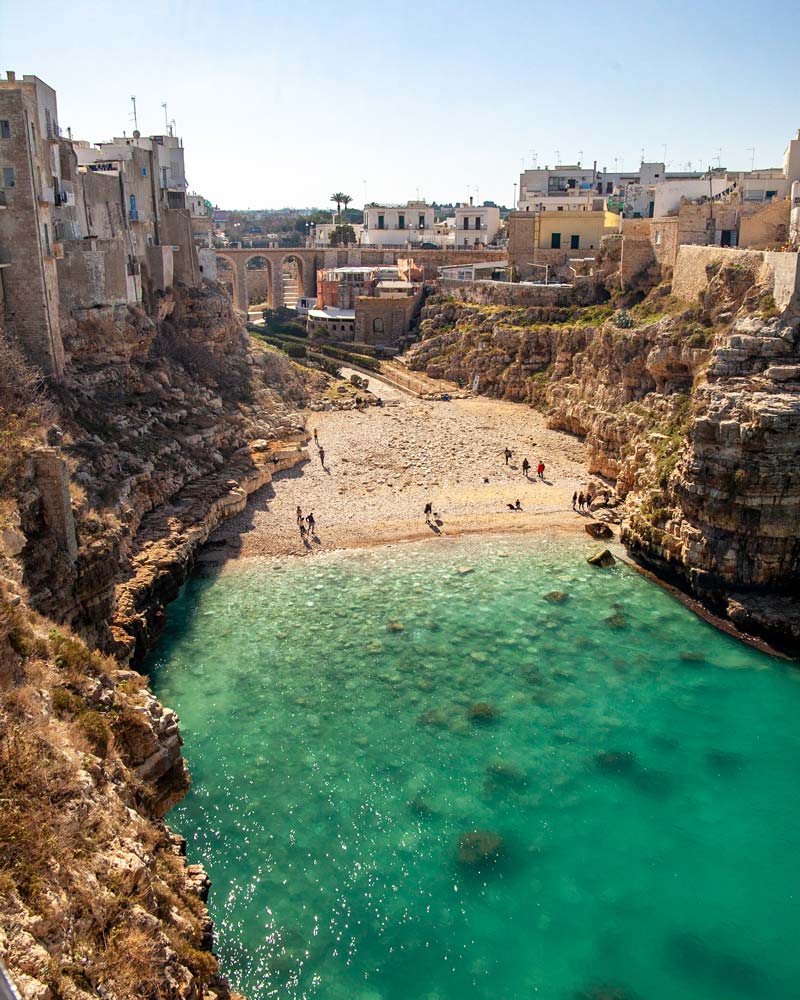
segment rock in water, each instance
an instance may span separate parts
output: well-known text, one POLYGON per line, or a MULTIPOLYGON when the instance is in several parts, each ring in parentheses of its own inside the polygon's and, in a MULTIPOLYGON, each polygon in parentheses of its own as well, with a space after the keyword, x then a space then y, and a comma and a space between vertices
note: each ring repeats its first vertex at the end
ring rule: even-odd
POLYGON ((635 753, 628 751, 606 751, 595 754, 595 762, 599 768, 610 773, 621 774, 631 772, 635 767, 637 763, 635 753))
POLYGON ((551 603, 559 604, 563 603, 568 599, 568 595, 564 592, 560 591, 553 591, 544 595, 544 599, 551 603))
POLYGON ((496 719, 498 714, 495 708, 487 703, 482 702, 474 704, 467 709, 467 716, 471 721, 480 722, 487 722, 496 719))
POLYGON ((606 623, 615 628, 623 628, 627 627, 628 621, 625 615, 621 611, 616 611, 605 619, 606 623))
POLYGON ((599 540, 607 540, 613 537, 613 531, 607 524, 600 522, 590 522, 585 525, 585 531, 593 538, 599 540))
POLYGON ((606 568, 614 565, 616 561, 615 558, 608 549, 604 549, 587 558, 587 562, 595 566, 602 568, 606 568))
POLYGON ((462 566, 458 568, 458 574, 463 576, 470 574, 474 572, 474 567, 468 566, 462 566))
POLYGON ((473 867, 477 867, 495 861, 502 855, 503 845, 502 839, 497 835, 488 831, 477 830, 462 834, 459 840, 458 859, 461 864, 473 867))
POLYGON ((386 627, 388 632, 393 632, 398 633, 404 631, 404 626, 402 622, 396 621, 389 621, 386 627))

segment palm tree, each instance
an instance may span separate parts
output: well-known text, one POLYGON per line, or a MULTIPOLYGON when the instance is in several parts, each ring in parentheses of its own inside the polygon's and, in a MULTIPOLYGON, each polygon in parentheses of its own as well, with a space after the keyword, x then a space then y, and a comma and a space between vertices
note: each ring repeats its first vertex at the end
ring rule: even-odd
MULTIPOLYGON (((353 200, 352 197, 346 194, 341 194, 341 200, 343 207, 345 213, 346 213, 348 204, 353 200)), ((341 225, 341 218, 340 223, 341 225)))
POLYGON ((343 199, 347 196, 340 192, 332 194, 330 200, 336 203, 337 206, 338 224, 341 225, 341 206, 343 199))

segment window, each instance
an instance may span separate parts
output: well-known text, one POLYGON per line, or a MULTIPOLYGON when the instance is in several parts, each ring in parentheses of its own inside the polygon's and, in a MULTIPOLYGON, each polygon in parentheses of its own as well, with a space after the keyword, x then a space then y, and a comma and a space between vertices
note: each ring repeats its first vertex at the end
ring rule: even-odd
POLYGON ((15 186, 15 172, 13 167, 3 167, 3 179, 2 188, 11 188, 15 186))
POLYGON ((405 229, 405 215, 401 213, 398 217, 398 229, 405 229))
POLYGON ((373 319, 372 330, 373 328, 373 333, 384 333, 384 319, 377 317, 373 319))
POLYGON ((144 166, 142 168, 142 175, 143 177, 147 177, 147 168, 148 167, 144 166))
POLYGON ((606 182, 606 193, 608 194, 612 194, 613 192, 613 182, 608 181, 610 182, 606 182))
POLYGON ((570 237, 570 248, 574 250, 575 249, 579 249, 580 245, 580 236, 577 234, 572 234, 570 237))
POLYGON ((469 228, 469 218, 465 216, 463 220, 463 228, 466 230, 470 229, 469 228))
POLYGON ((481 226, 481 222, 480 217, 476 217, 475 220, 475 228, 476 230, 480 230, 481 226))
POLYGON ((382 231, 385 227, 385 219, 384 215, 380 214, 382 215, 378 215, 378 229, 382 231))
POLYGON ((44 229, 45 251, 47 256, 50 256, 51 251, 50 248, 50 244, 49 229, 47 224, 45 223, 43 227, 44 229))
POLYGON ((560 249, 561 243, 561 234, 556 232, 551 234, 551 249, 560 249))
POLYGON ((10 124, 8 120, 0 120, 0 139, 10 139, 10 124))
POLYGON ((655 245, 657 246, 661 245, 662 241, 662 230, 656 230, 655 235, 655 245))
POLYGON ((138 214, 135 195, 131 193, 130 198, 130 221, 138 221, 138 214))

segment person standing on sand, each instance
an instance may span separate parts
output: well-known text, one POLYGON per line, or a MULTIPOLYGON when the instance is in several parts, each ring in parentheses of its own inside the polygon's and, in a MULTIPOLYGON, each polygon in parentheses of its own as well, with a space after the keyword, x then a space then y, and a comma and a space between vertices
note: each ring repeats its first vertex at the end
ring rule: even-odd
POLYGON ((303 518, 301 507, 298 505, 296 509, 296 518, 298 522, 303 518))
POLYGON ((576 511, 576 504, 578 499, 578 495, 577 491, 573 493, 572 502, 572 509, 576 511))
POLYGON ((320 447, 319 448, 319 455, 322 467, 324 468, 325 466, 325 453, 324 448, 320 447))
POLYGON ((545 467, 544 462, 540 461, 537 468, 538 476, 541 480, 544 478, 545 467))
POLYGON ((312 511, 306 518, 309 534, 313 534, 315 530, 315 519, 312 511))
POLYGON ((314 442, 317 447, 319 447, 318 432, 316 428, 315 428, 313 432, 313 436, 314 442))
POLYGON ((522 468, 523 474, 527 479, 530 467, 530 463, 528 461, 526 457, 522 463, 522 468))
POLYGON ((427 524, 430 524, 432 512, 432 503, 428 502, 425 506, 424 511, 425 518, 427 524))
POLYGON ((508 465, 509 461, 512 456, 512 454, 511 450, 507 447, 506 446, 504 453, 505 460, 505 464, 508 465))
POLYGON ((578 508, 579 512, 582 512, 584 507, 585 499, 583 492, 580 492, 578 498, 578 508))
POLYGON ((587 493, 585 500, 586 507, 591 513, 591 504, 593 498, 591 494, 587 493))

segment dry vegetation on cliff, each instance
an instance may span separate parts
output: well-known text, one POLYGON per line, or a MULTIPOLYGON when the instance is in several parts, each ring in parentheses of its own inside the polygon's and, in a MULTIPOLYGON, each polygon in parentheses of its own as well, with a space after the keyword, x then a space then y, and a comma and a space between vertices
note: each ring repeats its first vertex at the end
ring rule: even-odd
POLYGON ((23 608, 0 586, 0 913, 0 952, 24 996, 69 1000, 100 995, 125 1000, 131 996, 199 998, 216 983, 218 968, 210 947, 210 927, 202 900, 203 878, 194 881, 181 855, 181 842, 167 830, 159 816, 187 787, 175 718, 148 694, 142 677, 119 669, 114 661, 90 651, 81 640, 23 608))

